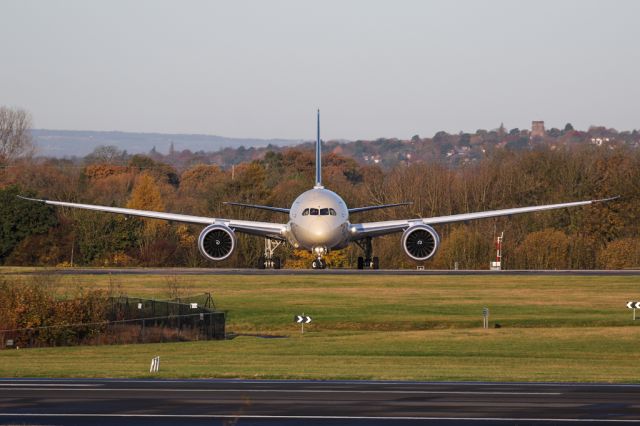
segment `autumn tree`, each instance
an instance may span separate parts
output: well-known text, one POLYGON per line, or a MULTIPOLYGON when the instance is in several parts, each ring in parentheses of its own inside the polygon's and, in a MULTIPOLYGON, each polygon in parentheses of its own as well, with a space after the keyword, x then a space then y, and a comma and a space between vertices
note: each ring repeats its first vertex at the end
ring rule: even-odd
POLYGON ((98 163, 99 164, 121 164, 125 161, 126 153, 115 146, 111 145, 101 145, 96 147, 92 152, 85 157, 85 162, 92 164, 98 163))
POLYGON ((132 169, 142 173, 146 173, 154 177, 159 182, 167 183, 175 187, 179 186, 179 177, 177 171, 171 166, 161 162, 157 162, 148 156, 142 155, 133 155, 129 161, 128 166, 132 169))
POLYGON ((17 195, 34 195, 27 193, 21 193, 18 187, 13 186, 5 189, 0 189, 0 261, 3 261, 22 240, 31 235, 46 233, 50 227, 57 224, 57 219, 52 208, 41 203, 35 203, 18 198, 17 195))
MULTIPOLYGON (((165 207, 160 191, 153 177, 148 173, 142 173, 137 179, 129 200, 127 203, 127 208, 141 210, 147 210, 159 212, 164 211, 165 207)), ((145 232, 150 235, 154 235, 167 222, 151 219, 145 219, 145 232)))
POLYGON ((478 232, 477 228, 463 225, 454 227, 444 238, 435 259, 432 260, 433 266, 445 269, 454 269, 456 263, 459 269, 483 269, 487 268, 491 258, 492 240, 486 236, 478 232))
POLYGON ((640 267, 640 238, 623 238, 609 243, 598 252, 597 258, 598 266, 604 269, 613 269, 636 268, 640 267))
POLYGON ((0 166, 14 160, 20 156, 33 152, 34 147, 30 131, 32 124, 30 115, 26 110, 10 108, 4 106, 0 106, 0 166))
POLYGON ((545 230, 534 232, 528 235, 520 245, 516 248, 513 261, 518 269, 566 269, 568 264, 569 246, 569 239, 562 231, 551 229, 545 229, 545 230))
MULTIPOLYGON (((139 234, 139 243, 141 260, 147 264, 167 264, 175 251, 177 244, 175 233, 172 234, 169 226, 166 221, 151 219, 137 219, 143 221, 144 224, 139 234)), ((127 208, 160 212, 165 211, 165 206, 159 186, 150 173, 144 171, 137 179, 129 200, 127 204, 127 208)))

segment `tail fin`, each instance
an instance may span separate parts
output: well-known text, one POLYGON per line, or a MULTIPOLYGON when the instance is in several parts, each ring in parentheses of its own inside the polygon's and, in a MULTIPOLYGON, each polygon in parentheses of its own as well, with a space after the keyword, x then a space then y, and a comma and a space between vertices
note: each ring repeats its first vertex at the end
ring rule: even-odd
POLYGON ((322 155, 321 150, 320 127, 320 112, 318 108, 317 115, 317 129, 316 152, 316 176, 314 188, 323 188, 322 182, 322 178, 321 169, 322 168, 321 161, 321 157, 322 155))

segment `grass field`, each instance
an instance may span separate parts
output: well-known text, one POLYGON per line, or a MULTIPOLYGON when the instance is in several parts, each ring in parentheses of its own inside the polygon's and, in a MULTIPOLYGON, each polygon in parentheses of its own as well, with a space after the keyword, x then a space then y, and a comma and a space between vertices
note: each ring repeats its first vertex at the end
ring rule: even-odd
MULTIPOLYGON (((102 288, 135 296, 166 298, 170 288, 177 286, 184 295, 211 291, 217 307, 228 312, 227 330, 232 332, 283 335, 288 338, 270 339, 243 336, 227 341, 220 341, 96 347, 75 347, 0 351, 0 377, 149 377, 148 365, 152 356, 161 355, 161 377, 297 378, 316 379, 561 381, 640 382, 640 321, 633 323, 626 301, 640 299, 640 277, 628 276, 364 276, 354 275, 238 276, 142 276, 70 275, 54 279, 61 294, 71 294, 78 286, 102 288), (304 312, 315 319, 301 336, 299 326, 293 323, 293 316, 304 312), (503 328, 483 330, 481 313, 484 306, 490 307, 492 328, 497 321, 503 328)), ((16 270, 0 270, 5 277, 22 278, 13 274, 16 270)))

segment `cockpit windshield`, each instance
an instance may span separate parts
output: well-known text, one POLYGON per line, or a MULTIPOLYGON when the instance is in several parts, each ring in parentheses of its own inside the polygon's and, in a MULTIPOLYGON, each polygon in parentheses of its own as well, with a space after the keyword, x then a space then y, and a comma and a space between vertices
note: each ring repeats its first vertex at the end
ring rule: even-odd
POLYGON ((324 216, 326 215, 337 216, 336 211, 332 208, 319 208, 321 209, 313 208, 307 208, 302 211, 302 216, 314 215, 320 215, 324 216))

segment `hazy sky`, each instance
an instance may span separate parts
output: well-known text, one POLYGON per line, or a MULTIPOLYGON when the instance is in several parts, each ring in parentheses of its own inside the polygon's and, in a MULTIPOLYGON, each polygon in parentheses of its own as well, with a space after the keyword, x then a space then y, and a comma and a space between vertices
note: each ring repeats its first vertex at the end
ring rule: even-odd
POLYGON ((0 0, 0 104, 25 108, 33 114, 35 128, 215 134, 236 137, 313 139, 316 107, 322 109, 323 139, 431 136, 437 131, 474 131, 479 128, 530 127, 531 120, 543 119, 549 128, 570 122, 579 129, 594 124, 623 129, 640 128, 640 1, 533 0, 477 1, 301 1, 129 1, 48 1, 0 0))

